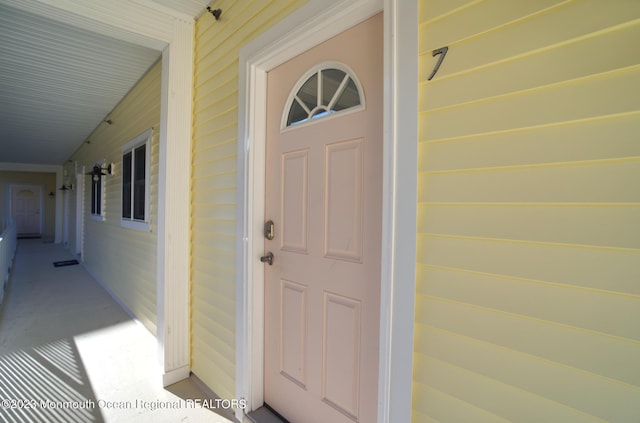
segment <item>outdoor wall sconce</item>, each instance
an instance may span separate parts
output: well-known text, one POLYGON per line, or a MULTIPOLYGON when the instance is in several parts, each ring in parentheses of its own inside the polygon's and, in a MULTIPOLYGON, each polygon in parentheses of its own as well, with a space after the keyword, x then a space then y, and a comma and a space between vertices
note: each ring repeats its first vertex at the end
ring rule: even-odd
POLYGON ((94 165, 94 166, 91 172, 85 173, 88 175, 92 175, 92 177, 93 181, 97 182, 100 178, 102 176, 106 175, 110 175, 112 174, 113 166, 114 165, 110 164, 105 168, 103 168, 99 165, 94 165))
POLYGON ((222 10, 218 8, 219 9, 212 10, 210 6, 207 6, 207 11, 208 11, 213 15, 216 20, 220 20, 220 15, 221 17, 222 10))
POLYGON ((66 191, 67 190, 72 190, 73 188, 72 189, 72 184, 67 185, 63 184, 58 190, 66 191))
POLYGON ((49 198, 53 198, 55 197, 55 193, 52 191, 48 194, 49 198))

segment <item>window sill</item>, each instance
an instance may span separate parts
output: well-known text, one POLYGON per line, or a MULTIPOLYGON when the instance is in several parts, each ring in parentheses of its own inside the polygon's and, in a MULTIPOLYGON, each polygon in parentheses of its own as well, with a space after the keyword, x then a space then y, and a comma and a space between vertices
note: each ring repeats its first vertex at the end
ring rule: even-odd
POLYGON ((150 222, 130 220, 126 219, 122 219, 121 222, 121 226, 130 229, 146 232, 150 232, 150 222))
POLYGON ((97 221, 105 221, 105 219, 104 215, 98 215, 92 214, 91 217, 92 220, 97 221))

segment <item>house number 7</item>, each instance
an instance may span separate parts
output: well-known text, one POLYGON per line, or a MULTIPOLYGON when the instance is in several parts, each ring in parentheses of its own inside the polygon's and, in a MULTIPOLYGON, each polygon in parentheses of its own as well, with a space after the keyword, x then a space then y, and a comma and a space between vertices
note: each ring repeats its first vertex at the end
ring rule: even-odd
POLYGON ((435 57, 436 55, 440 55, 436 64, 431 74, 428 78, 428 80, 430 80, 434 77, 442 63, 448 51, 448 47, 443 47, 432 51, 432 56, 435 57))

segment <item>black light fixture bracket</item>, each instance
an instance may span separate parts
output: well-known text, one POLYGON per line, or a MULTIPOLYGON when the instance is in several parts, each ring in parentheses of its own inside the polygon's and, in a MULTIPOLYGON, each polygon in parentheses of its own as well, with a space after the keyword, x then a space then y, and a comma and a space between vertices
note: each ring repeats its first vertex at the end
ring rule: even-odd
POLYGON ((207 6, 207 11, 208 11, 213 15, 216 20, 220 20, 220 17, 222 13, 222 10, 218 8, 218 9, 213 10, 210 6, 207 6))
POLYGON ((106 167, 101 167, 101 166, 97 164, 95 165, 94 165, 91 171, 85 174, 90 175, 94 177, 98 177, 106 175, 111 175, 112 173, 112 164, 110 164, 106 167))

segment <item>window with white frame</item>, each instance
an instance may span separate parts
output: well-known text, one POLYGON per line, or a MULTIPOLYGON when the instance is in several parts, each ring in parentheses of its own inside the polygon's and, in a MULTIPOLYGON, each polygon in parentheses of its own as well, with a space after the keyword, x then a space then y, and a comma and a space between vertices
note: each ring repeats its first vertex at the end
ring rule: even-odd
POLYGON ((151 156, 150 151, 152 130, 150 129, 127 143, 122 148, 122 206, 121 225, 128 228, 148 231, 150 227, 150 221, 149 216, 150 210, 150 166, 151 156))

